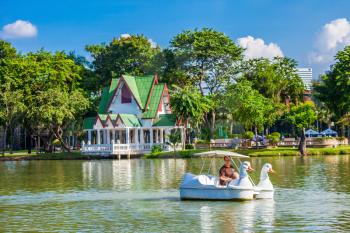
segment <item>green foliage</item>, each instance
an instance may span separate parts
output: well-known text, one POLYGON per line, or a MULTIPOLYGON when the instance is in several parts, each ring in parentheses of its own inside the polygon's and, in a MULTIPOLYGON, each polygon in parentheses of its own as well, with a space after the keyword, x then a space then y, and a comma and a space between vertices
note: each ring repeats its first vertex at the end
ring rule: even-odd
POLYGON ((198 30, 187 30, 177 35, 171 40, 169 49, 164 51, 164 64, 160 73, 164 79, 183 87, 183 85, 193 86, 198 88, 202 96, 209 95, 212 103, 210 111, 206 113, 204 119, 206 127, 209 128, 208 137, 213 139, 215 131, 216 113, 225 107, 222 103, 222 91, 226 85, 232 80, 233 76, 239 72, 239 67, 238 65, 242 58, 243 49, 238 46, 227 36, 223 33, 209 28, 205 28, 198 30))
POLYGON ((296 74, 296 61, 292 59, 283 57, 276 57, 271 61, 268 59, 262 58, 249 60, 243 64, 243 75, 241 79, 247 80, 251 82, 254 89, 258 90, 260 94, 270 99, 275 103, 284 103, 286 99, 290 98, 294 101, 301 99, 304 90, 304 86, 302 81, 300 77, 296 74))
POLYGON ((231 138, 242 138, 243 135, 241 134, 229 134, 228 137, 231 138))
POLYGON ((278 132, 274 132, 270 134, 272 136, 277 138, 281 138, 281 134, 278 132))
POLYGON ((174 85, 174 89, 171 93, 171 99, 172 109, 177 116, 185 123, 192 122, 194 125, 203 121, 204 114, 208 112, 211 108, 212 103, 210 98, 206 96, 202 96, 197 89, 190 86, 188 86, 181 88, 174 85))
POLYGON ((280 141, 281 135, 279 132, 274 132, 269 135, 267 137, 273 145, 278 145, 276 144, 280 141))
POLYGON ((252 140, 254 137, 254 133, 251 131, 247 131, 243 134, 243 138, 246 139, 252 140))
POLYGON ((181 134, 179 130, 173 130, 169 136, 168 134, 169 142, 173 147, 174 148, 176 148, 177 144, 181 142, 181 134))
POLYGON ((330 71, 325 74, 321 76, 321 80, 320 83, 314 86, 314 94, 315 98, 321 102, 330 112, 334 114, 335 120, 336 121, 340 120, 346 113, 350 112, 350 84, 349 80, 350 70, 350 46, 346 46, 343 50, 339 51, 335 57, 337 62, 333 65, 332 64, 330 71))
POLYGON ((153 47, 149 39, 142 35, 133 35, 126 37, 114 38, 108 45, 92 45, 86 46, 86 50, 90 53, 94 60, 92 63, 94 69, 99 78, 100 86, 107 85, 112 77, 119 77, 124 74, 141 75, 152 73, 155 71, 155 57, 160 51, 159 47, 153 47))
POLYGON ((15 106, 18 108, 23 105, 23 114, 15 114, 21 116, 21 120, 29 131, 35 131, 48 130, 49 134, 49 139, 51 136, 58 139, 63 143, 62 135, 65 128, 73 121, 82 116, 89 105, 89 101, 86 97, 84 91, 80 89, 81 73, 82 67, 78 65, 63 52, 50 53, 43 50, 33 53, 28 53, 27 55, 9 59, 3 59, 0 68, 0 86, 4 88, 8 86, 10 91, 14 96, 10 97, 12 101, 16 100, 15 106))
POLYGON ((231 113, 235 119, 243 124, 246 128, 250 128, 254 126, 260 129, 266 124, 271 126, 278 117, 277 111, 278 112, 276 105, 274 105, 266 98, 253 88, 251 82, 242 80, 238 82, 229 86, 228 86, 225 99, 225 103, 231 113))
POLYGON ((290 112, 286 114, 286 119, 300 130, 307 127, 311 125, 316 121, 317 117, 314 106, 310 103, 306 102, 308 103, 304 103, 297 105, 293 105, 290 110, 290 112))
POLYGON ((175 36, 172 40, 170 49, 175 54, 176 60, 180 65, 179 65, 187 76, 191 84, 196 85, 200 88, 202 95, 203 93, 203 82, 205 82, 207 90, 211 94, 218 92, 229 79, 235 70, 233 64, 237 61, 241 60, 243 51, 240 47, 236 46, 232 40, 223 33, 214 30, 209 28, 202 28, 204 29, 191 31, 187 30, 175 36))
POLYGON ((152 154, 162 152, 162 147, 158 145, 154 145, 153 147, 152 145, 152 149, 151 152, 152 154))
POLYGON ((52 145, 57 146, 61 145, 61 142, 57 139, 55 139, 52 141, 52 145))
POLYGON ((191 144, 186 144, 185 147, 185 149, 194 149, 194 146, 191 144))
POLYGON ((211 141, 207 140, 198 139, 197 141, 196 139, 196 144, 206 144, 210 142, 211 141))
POLYGON ((3 59, 9 59, 18 57, 17 51, 16 50, 10 43, 0 39, 0 62, 2 58, 3 59))

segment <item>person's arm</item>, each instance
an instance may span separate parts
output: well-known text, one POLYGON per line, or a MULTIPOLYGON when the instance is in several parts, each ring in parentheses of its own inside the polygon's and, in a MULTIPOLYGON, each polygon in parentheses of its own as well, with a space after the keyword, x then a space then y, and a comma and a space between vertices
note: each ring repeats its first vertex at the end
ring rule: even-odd
POLYGON ((221 168, 220 171, 220 179, 224 181, 228 181, 228 182, 232 180, 231 178, 225 176, 224 168, 221 168))

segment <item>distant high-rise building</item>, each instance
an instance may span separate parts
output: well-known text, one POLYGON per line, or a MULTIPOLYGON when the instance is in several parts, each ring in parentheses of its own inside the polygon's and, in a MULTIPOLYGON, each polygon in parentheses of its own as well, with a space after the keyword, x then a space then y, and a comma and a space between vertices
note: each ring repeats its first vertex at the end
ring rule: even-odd
POLYGON ((312 68, 296 68, 297 70, 296 72, 302 80, 304 84, 306 90, 311 90, 312 84, 312 68))

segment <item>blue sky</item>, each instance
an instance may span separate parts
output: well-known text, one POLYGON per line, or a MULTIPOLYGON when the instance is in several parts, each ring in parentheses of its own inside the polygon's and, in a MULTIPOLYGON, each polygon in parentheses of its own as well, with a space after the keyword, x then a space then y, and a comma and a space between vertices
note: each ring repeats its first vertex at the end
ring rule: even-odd
POLYGON ((19 50, 23 52, 33 51, 43 48, 51 51, 60 50, 73 50, 82 55, 88 55, 84 50, 85 45, 107 42, 121 34, 144 34, 162 47, 166 47, 173 36, 185 29, 211 27, 223 32, 229 36, 236 42, 241 38, 241 42, 250 48, 251 56, 271 56, 277 53, 296 59, 300 66, 309 66, 314 68, 314 78, 332 62, 332 58, 336 52, 350 42, 350 1, 340 0, 336 1, 332 0, 292 0, 226 0, 164 1, 142 0, 91 0, 87 1, 77 0, 72 1, 64 0, 59 1, 39 0, 31 1, 1 0, 0 9, 0 37, 12 43, 19 50), (16 27, 16 20, 28 23, 24 25, 17 22, 21 27, 16 27), (23 31, 10 31, 19 29, 23 31))

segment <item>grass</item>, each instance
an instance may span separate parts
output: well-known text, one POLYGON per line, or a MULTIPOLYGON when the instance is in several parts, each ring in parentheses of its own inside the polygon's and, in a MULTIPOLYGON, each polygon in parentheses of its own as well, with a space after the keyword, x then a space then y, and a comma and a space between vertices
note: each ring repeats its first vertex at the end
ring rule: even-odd
POLYGON ((192 154, 200 152, 207 151, 206 149, 186 149, 188 150, 175 151, 177 152, 170 151, 172 152, 167 151, 154 153, 145 154, 144 157, 145 158, 182 158, 189 158, 193 155, 192 154))
POLYGON ((32 153, 28 155, 27 151, 16 151, 12 154, 8 153, 5 153, 5 156, 0 155, 0 161, 17 160, 82 160, 80 159, 86 160, 95 159, 108 158, 112 158, 110 157, 102 157, 98 155, 86 155, 82 154, 78 151, 73 151, 69 153, 67 152, 47 153, 43 153, 37 154, 36 151, 32 151, 32 153))
MULTIPOLYGON (((282 156, 296 156, 300 154, 297 148, 287 147, 282 148, 257 149, 245 149, 229 150, 239 153, 253 157, 262 157, 267 156, 265 157, 282 156)), ((336 148, 307 148, 308 155, 339 155, 350 154, 350 146, 340 146, 336 148)), ((201 150, 191 149, 193 150, 188 150, 173 152, 161 152, 153 154, 147 154, 143 157, 148 158, 170 158, 174 157, 179 158, 189 158, 194 153, 201 152, 207 150, 201 150)))
MULTIPOLYGON (((70 153, 66 152, 62 152, 49 154, 42 153, 38 154, 33 150, 31 155, 24 151, 14 151, 14 154, 6 153, 4 157, 0 155, 0 161, 17 160, 87 160, 96 159, 115 158, 112 156, 108 157, 104 157, 97 155, 86 155, 82 154, 78 151, 74 151, 70 153)), ((234 150, 226 149, 228 150, 237 152, 246 155, 253 157, 262 157, 266 156, 270 157, 277 156, 296 156, 300 154, 296 148, 286 147, 281 148, 257 149, 240 149, 234 150)), ((144 155, 144 158, 189 158, 195 153, 206 151, 208 149, 190 149, 186 150, 172 152, 164 152, 152 153, 144 155)), ((340 146, 336 148, 307 148, 308 155, 341 155, 350 154, 350 146, 340 146)))

